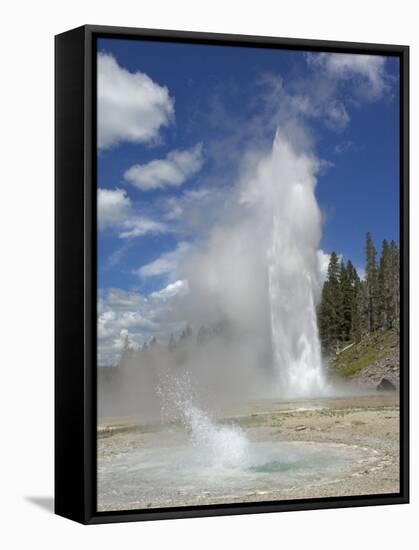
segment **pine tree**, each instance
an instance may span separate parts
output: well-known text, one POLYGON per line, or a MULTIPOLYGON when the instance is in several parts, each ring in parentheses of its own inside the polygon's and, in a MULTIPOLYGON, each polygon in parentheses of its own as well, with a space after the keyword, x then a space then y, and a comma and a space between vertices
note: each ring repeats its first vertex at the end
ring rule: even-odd
POLYGON ((330 294, 330 286, 328 280, 323 283, 321 298, 318 310, 318 322, 319 334, 322 346, 323 351, 326 355, 330 352, 332 348, 331 327, 331 321, 332 315, 330 309, 331 305, 330 294))
POLYGON ((359 295, 359 306, 361 326, 361 338, 369 333, 369 326, 368 299, 368 295, 367 282, 365 279, 360 282, 359 295))
POLYGON ((338 257, 336 253, 332 252, 329 262, 327 279, 323 286, 319 310, 319 329, 323 350, 327 353, 334 351, 338 348, 341 330, 340 315, 341 304, 340 285, 340 269, 338 257))
POLYGON ((348 260, 346 268, 350 287, 351 321, 350 332, 350 339, 356 342, 360 341, 362 334, 362 304, 363 300, 362 291, 362 284, 355 268, 350 260, 348 260))
POLYGON ((390 244, 390 262, 391 282, 390 286, 391 302, 391 326, 399 330, 400 318, 400 253, 396 242, 393 239, 390 244))
POLYGON ((155 336, 153 336, 149 342, 149 349, 154 349, 158 347, 158 345, 159 345, 155 336))
POLYGON ((365 279, 361 280, 355 268, 350 260, 345 264, 339 261, 337 254, 333 252, 330 257, 328 268, 327 277, 323 285, 318 310, 318 326, 323 351, 326 355, 335 352, 349 341, 359 342, 365 334, 369 334, 381 328, 387 330, 399 327, 400 301, 400 253, 396 242, 383 240, 379 263, 377 267, 377 253, 370 233, 367 233, 365 248, 366 259, 365 272, 365 279))
POLYGON ((131 342, 130 341, 128 332, 122 333, 121 331, 122 346, 122 350, 119 361, 119 366, 120 366, 125 369, 126 369, 129 363, 133 356, 133 350, 131 346, 131 342))
POLYGON ((378 291, 377 298, 378 324, 380 328, 386 329, 391 328, 393 321, 393 308, 394 308, 392 300, 392 277, 391 254, 390 246, 386 240, 383 240, 378 275, 378 291))
POLYGON ((365 247, 366 259, 366 294, 367 306, 366 304, 367 316, 368 332, 374 332, 378 325, 378 302, 377 298, 378 294, 378 272, 376 262, 376 250, 369 231, 366 235, 366 243, 365 247))
POLYGON ((180 341, 184 342, 190 339, 193 333, 191 326, 188 324, 186 324, 186 326, 184 330, 182 332, 180 336, 180 341))
MULTIPOLYGON (((354 294, 348 269, 342 260, 340 270, 340 277, 339 281, 340 285, 340 304, 338 315, 339 315, 340 331, 340 342, 344 343, 350 340, 351 334, 354 294)), ((352 264, 349 265, 353 268, 352 264)))

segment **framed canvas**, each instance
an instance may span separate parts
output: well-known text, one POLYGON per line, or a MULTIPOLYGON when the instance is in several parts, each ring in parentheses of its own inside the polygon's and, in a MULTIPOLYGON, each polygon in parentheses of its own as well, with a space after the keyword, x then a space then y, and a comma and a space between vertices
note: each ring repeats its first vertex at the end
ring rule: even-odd
POLYGON ((408 378, 408 145, 409 49, 404 46, 86 26, 56 36, 56 256, 55 513, 86 524, 125 521, 403 503, 409 499, 408 378))

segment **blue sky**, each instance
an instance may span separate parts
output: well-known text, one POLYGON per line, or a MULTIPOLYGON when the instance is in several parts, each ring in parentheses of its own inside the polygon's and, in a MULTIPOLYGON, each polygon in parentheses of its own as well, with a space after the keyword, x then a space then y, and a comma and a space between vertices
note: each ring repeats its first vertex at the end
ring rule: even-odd
MULTIPOLYGON (((234 197, 233 190, 243 174, 244 159, 251 152, 259 154, 270 150, 277 126, 297 128, 305 135, 298 141, 318 159, 316 195, 323 216, 322 235, 319 247, 327 254, 333 250, 362 267, 365 232, 370 230, 378 248, 382 239, 398 240, 399 206, 398 59, 336 54, 312 54, 294 51, 104 39, 98 41, 99 130, 98 169, 99 207, 98 256, 98 286, 102 297, 111 289, 141 296, 141 300, 177 282, 176 262, 220 220, 225 220, 225 211, 234 197)), ((116 313, 120 322, 102 336, 115 343, 116 330, 130 330, 130 324, 137 327, 137 341, 146 340, 141 327, 156 318, 143 316, 137 324, 126 315, 127 327, 116 313)), ((112 309, 108 302, 102 311, 112 309)))

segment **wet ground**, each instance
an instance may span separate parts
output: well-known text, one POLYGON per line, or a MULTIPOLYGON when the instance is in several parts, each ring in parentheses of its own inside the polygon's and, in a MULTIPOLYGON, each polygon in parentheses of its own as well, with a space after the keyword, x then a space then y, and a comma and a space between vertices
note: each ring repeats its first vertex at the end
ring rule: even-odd
POLYGON ((393 493, 399 492, 399 407, 396 393, 379 393, 369 396, 313 399, 282 402, 267 400, 253 402, 223 413, 212 427, 203 426, 203 438, 191 441, 191 434, 181 425, 139 425, 131 419, 109 419, 101 423, 98 441, 98 510, 110 510, 205 504, 243 502, 335 496, 393 493))

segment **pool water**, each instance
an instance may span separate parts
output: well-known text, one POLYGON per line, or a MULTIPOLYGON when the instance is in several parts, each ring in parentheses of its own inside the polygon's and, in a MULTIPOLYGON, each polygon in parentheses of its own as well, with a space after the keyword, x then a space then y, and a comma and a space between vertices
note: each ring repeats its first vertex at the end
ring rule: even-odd
POLYGON ((118 434, 99 439, 98 454, 98 510, 160 507, 218 503, 236 501, 241 498, 246 501, 260 500, 262 494, 264 500, 276 499, 282 491, 286 498, 286 491, 298 487, 329 482, 349 476, 377 460, 377 452, 371 449, 348 445, 299 441, 249 441, 244 435, 228 438, 223 434, 224 440, 229 441, 233 448, 217 443, 216 452, 201 444, 195 444, 180 434, 167 433, 143 434, 134 431, 130 433, 118 434))

